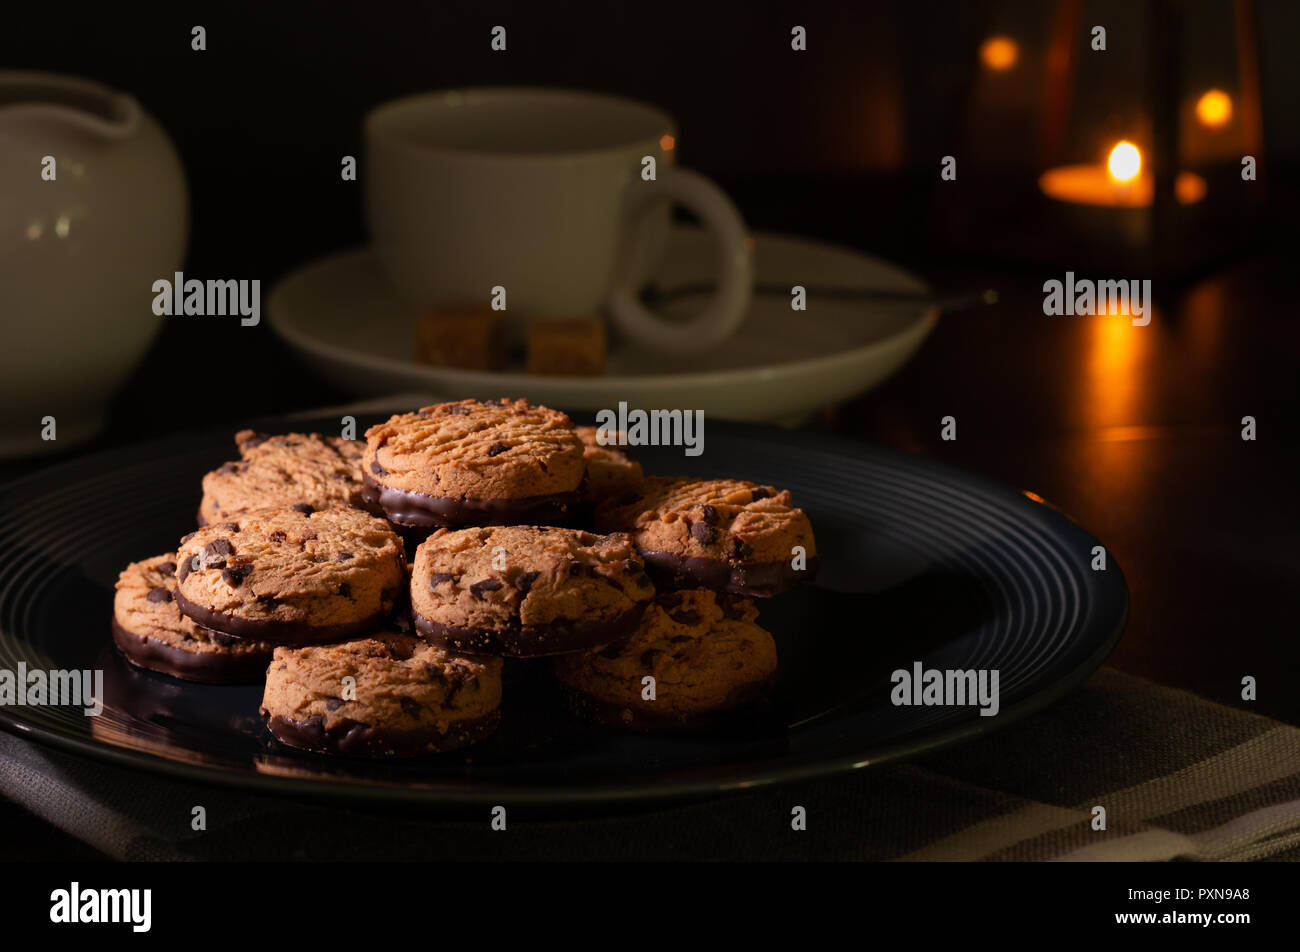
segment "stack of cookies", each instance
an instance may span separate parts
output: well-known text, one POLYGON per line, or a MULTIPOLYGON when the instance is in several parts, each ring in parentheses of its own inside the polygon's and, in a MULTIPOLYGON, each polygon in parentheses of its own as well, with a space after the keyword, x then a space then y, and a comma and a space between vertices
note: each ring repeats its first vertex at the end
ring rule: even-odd
POLYGON ((182 538, 176 551, 131 564, 118 578, 113 640, 131 663, 178 678, 214 683, 266 682, 261 710, 271 732, 283 744, 318 752, 371 757, 413 756, 464 747, 489 735, 498 724, 504 659, 554 656, 553 672, 574 710, 595 720, 641 730, 698 728, 718 723, 766 697, 778 670, 774 641, 758 624, 754 601, 813 578, 817 560, 810 523, 785 492, 736 480, 644 477, 638 464, 556 411, 519 400, 465 400, 398 415, 367 431, 365 444, 311 434, 236 434, 241 457, 204 477, 198 529, 182 538))

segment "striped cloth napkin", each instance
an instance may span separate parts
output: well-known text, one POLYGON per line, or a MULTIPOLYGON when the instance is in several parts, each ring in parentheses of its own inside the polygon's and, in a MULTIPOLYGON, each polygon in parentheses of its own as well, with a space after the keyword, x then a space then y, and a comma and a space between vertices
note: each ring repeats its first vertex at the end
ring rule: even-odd
POLYGON ((512 808, 504 832, 491 830, 487 804, 480 818, 438 818, 433 810, 394 816, 392 808, 346 808, 184 783, 45 750, 17 737, 0 735, 0 793, 112 858, 156 860, 335 859, 650 859, 1068 860, 1300 860, 1300 730, 1104 668, 1071 695, 1050 707, 978 740, 918 761, 633 815, 551 819, 512 808), (194 805, 206 807, 208 830, 196 833, 189 828, 194 805), (806 810, 806 830, 792 830, 791 813, 797 805, 806 810), (1095 806, 1106 809, 1106 830, 1092 829, 1095 806))

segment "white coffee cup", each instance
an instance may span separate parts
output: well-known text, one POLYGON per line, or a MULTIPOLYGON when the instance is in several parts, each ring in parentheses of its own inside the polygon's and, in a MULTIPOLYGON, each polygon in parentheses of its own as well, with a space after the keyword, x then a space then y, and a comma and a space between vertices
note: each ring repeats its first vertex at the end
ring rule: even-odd
POLYGON ((707 177, 674 167, 676 128, 671 116, 653 107, 611 95, 541 88, 487 88, 419 94, 383 104, 371 111, 364 121, 366 216, 376 256, 395 289, 414 306, 491 304, 493 287, 505 288, 507 322, 516 341, 530 318, 608 315, 615 326, 635 342, 662 352, 683 353, 714 345, 733 333, 744 317, 752 290, 752 267, 743 221, 733 203, 707 177), (636 295, 663 253, 673 201, 695 212, 717 240, 717 290, 704 310, 689 320, 665 320, 642 306, 636 295), (647 156, 654 159, 655 177, 647 181, 647 156))

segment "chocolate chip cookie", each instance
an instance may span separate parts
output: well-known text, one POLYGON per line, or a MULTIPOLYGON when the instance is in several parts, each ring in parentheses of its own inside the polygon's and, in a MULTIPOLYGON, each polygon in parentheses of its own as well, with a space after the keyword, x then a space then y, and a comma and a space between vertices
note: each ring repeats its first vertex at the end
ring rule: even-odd
POLYGON ((634 627, 655 591, 627 534, 601 536, 579 530, 551 527, 481 527, 453 531, 437 530, 416 550, 411 579, 411 603, 417 630, 432 644, 467 651, 522 657, 548 655, 606 644, 623 637, 634 627))
POLYGON ((129 564, 120 574, 117 582, 112 625, 113 640, 123 655, 134 665, 185 680, 218 684, 255 682, 262 680, 273 649, 270 644, 238 638, 202 627, 180 612, 174 598, 176 583, 176 555, 168 554, 129 564))
POLYGON ((391 612, 408 578, 402 544, 386 521, 359 510, 339 507, 317 511, 301 503, 293 508, 251 511, 234 520, 207 526, 183 538, 177 556, 177 604, 182 612, 200 624, 235 636, 291 645, 336 641, 375 630, 391 612))
POLYGON ((301 503, 320 509, 341 506, 364 508, 361 462, 365 446, 363 442, 312 434, 267 435, 244 429, 234 437, 242 460, 229 462, 204 476, 198 524, 203 525, 229 520, 254 509, 279 508, 301 503))
POLYGON ((368 430, 363 472, 367 500, 377 503, 395 524, 416 527, 454 527, 474 525, 553 524, 568 521, 580 500, 585 468, 583 446, 566 414, 520 400, 461 401, 426 407, 416 412, 398 415, 368 430))
POLYGON ((702 587, 751 596, 766 597, 814 579, 818 566, 812 528, 805 512, 793 506, 789 492, 733 479, 703 480, 678 477, 648 477, 635 492, 609 499, 597 508, 594 522, 599 532, 628 531, 641 555, 663 586, 702 587))
POLYGON ((583 444, 584 456, 587 466, 587 480, 583 501, 592 506, 608 498, 636 491, 643 478, 642 466, 618 448, 616 441, 621 435, 620 431, 607 432, 606 439, 612 438, 610 445, 602 445, 597 438, 599 427, 583 426, 574 429, 583 444))
POLYGON ((659 593, 638 626, 625 642, 602 649, 563 656, 554 660, 554 670, 576 712, 603 722, 638 730, 673 730, 707 728, 722 723, 732 711, 765 700, 774 684, 778 667, 775 643, 770 634, 755 623, 758 614, 751 599, 699 589, 659 593), (648 696, 652 683, 653 699, 648 696))
POLYGON ((359 639, 328 645, 276 649, 269 669, 261 711, 273 736, 287 745, 312 751, 362 757, 407 757, 450 750, 480 741, 494 731, 499 719, 502 663, 500 659, 463 657, 432 646, 411 635, 387 630, 359 639))

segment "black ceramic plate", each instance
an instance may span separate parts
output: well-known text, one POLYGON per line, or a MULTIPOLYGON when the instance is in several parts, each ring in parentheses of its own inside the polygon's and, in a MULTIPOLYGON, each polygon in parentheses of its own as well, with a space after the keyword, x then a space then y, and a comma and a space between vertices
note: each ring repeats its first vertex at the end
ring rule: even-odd
MULTIPOLYGON (((193 525, 202 474, 236 454, 229 434, 191 436, 90 456, 52 468, 0 489, 0 670, 103 668, 105 710, 93 718, 72 707, 0 706, 0 725, 36 741, 139 768, 266 791, 444 804, 523 803, 565 808, 700 795, 834 773, 911 756, 987 732, 1061 697, 1101 664, 1119 638, 1127 613, 1128 592, 1118 566, 1091 570, 1093 538, 1060 513, 1015 491, 927 461, 825 436, 760 427, 709 423, 703 456, 692 458, 671 447, 637 451, 648 473, 741 477, 788 488, 812 519, 823 566, 818 586, 760 602, 760 622, 777 638, 783 681, 774 707, 726 733, 691 737, 633 735, 585 724, 566 713, 540 661, 508 664, 502 726, 493 738, 465 752, 394 764, 328 758, 287 749, 272 739, 257 714, 261 688, 194 685, 132 669, 109 646, 113 582, 125 563, 171 549, 193 525), (1001 713, 983 718, 974 707, 893 706, 890 673, 918 662, 937 669, 998 669, 1001 713)), ((301 419, 279 422, 278 429, 336 431, 338 421, 301 419)))

